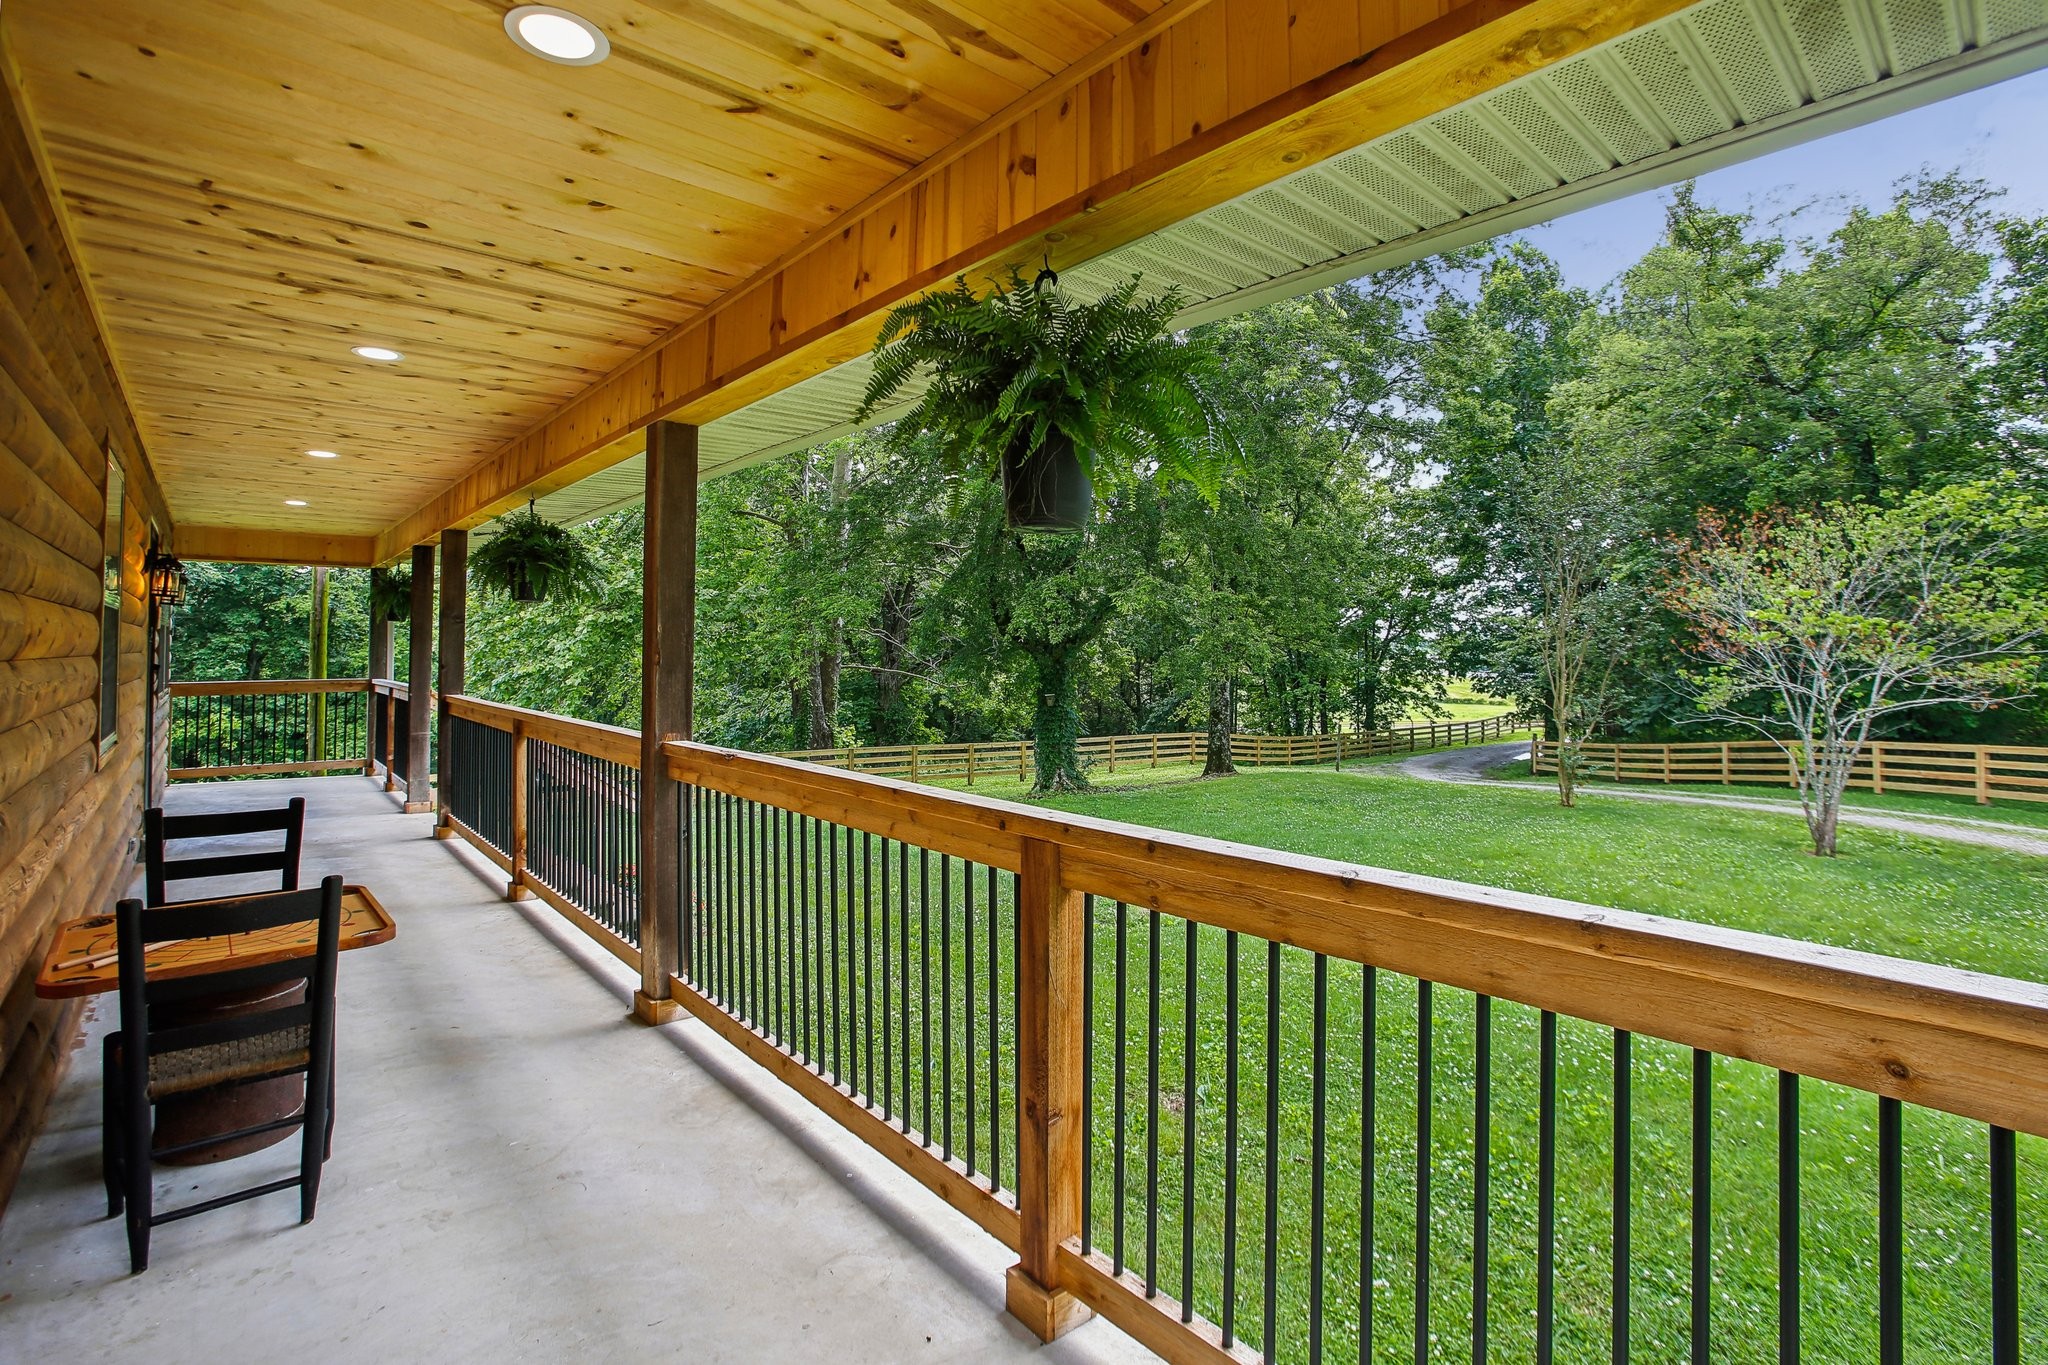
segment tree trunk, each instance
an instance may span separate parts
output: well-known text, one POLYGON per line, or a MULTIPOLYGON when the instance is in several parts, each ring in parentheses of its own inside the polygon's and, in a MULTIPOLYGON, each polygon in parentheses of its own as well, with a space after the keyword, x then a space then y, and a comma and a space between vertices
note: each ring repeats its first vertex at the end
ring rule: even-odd
POLYGON ((1072 655, 1066 650, 1049 650, 1035 656, 1035 709, 1033 728, 1035 751, 1035 778, 1032 795, 1088 790, 1088 782, 1080 770, 1077 747, 1080 724, 1074 701, 1075 683, 1072 675, 1072 655))
POLYGON ((909 661, 906 643, 912 623, 911 610, 915 589, 914 583, 904 580, 889 585, 881 595, 877 624, 874 716, 872 722, 875 732, 870 742, 888 744, 908 742, 911 738, 908 719, 903 713, 902 694, 904 677, 903 666, 909 661))
POLYGON ((1236 773, 1230 747, 1229 700, 1230 685, 1226 679, 1218 678, 1210 681, 1206 722, 1206 747, 1205 764, 1202 777, 1230 775, 1236 773))
MULTIPOLYGON (((836 742, 836 722, 840 669, 840 653, 835 647, 817 653, 812 658, 808 682, 809 747, 819 749, 832 747, 836 742)), ((832 631, 836 647, 837 628, 832 631)))
POLYGON ((1838 803, 1824 802, 1817 806, 1809 819, 1809 827, 1814 843, 1814 856, 1833 858, 1837 852, 1838 803))

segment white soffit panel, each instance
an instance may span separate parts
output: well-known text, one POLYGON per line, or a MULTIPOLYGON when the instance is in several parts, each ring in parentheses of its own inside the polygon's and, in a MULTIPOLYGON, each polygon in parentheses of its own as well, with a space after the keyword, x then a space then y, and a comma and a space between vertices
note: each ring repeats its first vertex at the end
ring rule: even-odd
MULTIPOLYGON (((1323 162, 1062 273, 1065 284, 1090 297, 1135 273, 1160 290, 1176 285, 1189 301, 1181 325, 1197 324, 1484 239, 1989 84, 2048 64, 2048 0, 1707 0, 1645 28, 1323 162)), ((706 478, 850 432, 870 366, 859 358, 709 424, 701 432, 701 462, 706 478)), ((639 501, 643 461, 638 456, 539 501, 543 512, 560 520, 584 520, 639 501)))

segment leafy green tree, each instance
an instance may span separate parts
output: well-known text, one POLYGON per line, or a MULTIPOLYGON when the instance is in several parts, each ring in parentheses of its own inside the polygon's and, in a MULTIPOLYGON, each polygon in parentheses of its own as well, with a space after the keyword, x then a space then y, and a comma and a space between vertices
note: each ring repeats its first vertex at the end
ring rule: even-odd
POLYGON ((1817 857, 1835 855, 1840 801, 1857 761, 1877 726, 1902 713, 1938 705, 1990 706, 2034 688, 2041 643, 2048 638, 2048 602, 2029 566, 2048 530, 2048 506, 2007 484, 1956 485, 1911 495, 1895 506, 1835 503, 1817 511, 1758 514, 1738 521, 1703 515, 1696 539, 1680 548, 1671 603, 1693 629, 1698 660, 1697 699, 1702 710, 1776 740, 1793 766, 1817 857))

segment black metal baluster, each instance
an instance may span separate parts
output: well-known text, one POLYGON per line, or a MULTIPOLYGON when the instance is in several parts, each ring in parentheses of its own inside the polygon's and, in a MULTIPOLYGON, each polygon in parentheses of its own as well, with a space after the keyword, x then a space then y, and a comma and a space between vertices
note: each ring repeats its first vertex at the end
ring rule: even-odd
POLYGON ((1492 999, 1481 993, 1475 1001, 1474 1184, 1474 1218, 1472 1289, 1472 1360, 1483 1365, 1488 1349, 1490 1295, 1489 1290, 1490 1236, 1490 1094, 1492 999))
POLYGON ((1196 1093, 1198 958, 1198 924, 1191 918, 1185 924, 1184 969, 1182 1114, 1183 1126, 1183 1154, 1181 1226, 1181 1321, 1191 1324, 1194 1316, 1194 1293, 1195 1165, 1197 1130, 1196 1093))
POLYGON ((1279 1110, 1281 1067, 1281 946, 1278 941, 1267 940, 1264 1196, 1263 1292, 1262 1305, 1262 1354, 1268 1363, 1276 1359, 1278 1301, 1277 1285, 1279 1177, 1279 1110))
MULTIPOLYGON (((1013 1037, 1021 1022, 1021 913, 1021 875, 1013 872, 1009 876, 1012 908, 1010 930, 1012 957, 1011 986, 1009 1006, 1013 1037)), ((1011 1125, 1010 1129, 1011 1151, 1021 1153, 1021 1129, 1022 1119, 1021 1104, 1014 1099, 1011 1106, 1011 1125)))
POLYGON ((787 1047, 787 1002, 784 979, 787 954, 784 940, 786 924, 785 881, 780 874, 782 842, 777 809, 763 804, 763 826, 765 907, 763 949, 766 985, 767 1031, 779 1047, 787 1047))
POLYGON ((930 855, 928 849, 919 848, 919 950, 918 954, 921 1009, 921 1064, 922 1106, 920 1132, 921 1145, 929 1148, 933 1131, 932 1074, 932 1010, 930 974, 931 939, 930 930, 930 855))
POLYGON ((977 1124, 977 1079, 979 1060, 976 1044, 976 1005, 975 994, 977 979, 975 948, 976 927, 975 882, 976 863, 963 862, 964 963, 963 974, 965 990, 965 1044, 964 1061, 965 1083, 964 1111, 965 1147, 964 1161, 969 1174, 976 1172, 977 1124))
POLYGON ((901 1131, 907 1135, 911 1130, 913 1096, 912 1081, 912 1050, 911 1003, 913 987, 910 960, 910 944, 911 934, 909 845, 898 842, 898 873, 900 980, 900 1028, 899 1037, 901 1076, 901 1131))
POLYGON ((1989 1129, 1989 1200, 1990 1204, 1992 1355, 1993 1365, 2019 1365, 2021 1354, 2021 1326, 2016 1145, 2014 1130, 1995 1126, 1989 1129))
POLYGON ((1084 951, 1083 992, 1082 1150, 1081 1189, 1082 1214, 1080 1232, 1081 1252, 1086 1257, 1093 1249, 1094 1205, 1093 1201, 1095 1153, 1093 1138, 1095 1043, 1094 986, 1094 895, 1083 895, 1084 951))
POLYGON ((828 934, 831 971, 829 991, 830 1001, 831 1054, 832 1076, 835 1085, 842 1083, 842 1048, 843 1018, 841 1010, 843 963, 841 952, 840 926, 842 917, 838 857, 837 825, 829 822, 825 824, 826 850, 824 861, 829 883, 824 905, 829 916, 828 934))
POLYGON ((863 999, 866 1072, 863 1092, 872 1108, 875 1093, 875 1017, 873 943, 873 834, 863 831, 862 884, 863 947, 862 952, 863 999))
POLYGON ((1880 1327, 1880 1359, 1883 1365, 1903 1365, 1903 1205, 1902 1106, 1899 1100, 1881 1095, 1878 1100, 1879 1134, 1879 1228, 1878 1247, 1880 1327))
POLYGON ((1430 1302, 1430 1241, 1433 1062, 1433 982, 1418 979, 1417 996, 1417 1121, 1415 1207, 1416 1230, 1416 1298, 1414 1308, 1414 1360, 1420 1365, 1428 1361, 1430 1302))
POLYGON ((889 853, 889 839, 882 840, 880 863, 881 893, 881 950, 882 1085, 884 1117, 894 1117, 894 1041, 890 1013, 894 997, 891 925, 891 873, 889 853))
POLYGON ((1611 1326, 1611 1365, 1627 1365, 1630 1357, 1632 1148, 1632 1034, 1615 1029, 1613 1043, 1613 1167, 1611 1296, 1613 1300, 1611 1326))
POLYGON ((1702 1049, 1693 1050, 1692 1111, 1692 1163, 1693 1223, 1691 1235, 1691 1314, 1690 1337, 1692 1365, 1710 1365, 1711 1291, 1711 1180, 1712 1053, 1702 1049))
MULTIPOLYGON (((942 1157, 950 1162, 953 1149, 953 1060, 954 1048, 953 1017, 951 856, 942 854, 940 860, 941 928, 940 958, 941 966, 941 1064, 942 1124, 941 1139, 942 1157)), ((1086 1129, 1087 1112, 1084 1104, 1084 1153, 1087 1149, 1086 1129)))
POLYGON ((1376 1215, 1375 1150, 1377 1095, 1377 970, 1369 965, 1362 967, 1361 994, 1361 1083, 1359 1305, 1359 1365, 1371 1365, 1373 1340, 1374 1279, 1373 1275, 1376 1215))
POLYGON ((1225 934, 1226 959, 1225 1036, 1225 1164, 1222 1219, 1222 1289, 1221 1338, 1226 1350, 1234 1344, 1235 1322, 1239 1149, 1239 959, 1238 932, 1232 929, 1225 934))
POLYGON ((1160 1013, 1161 991, 1160 918, 1158 910, 1148 912, 1147 986, 1148 998, 1147 1023, 1147 1057, 1146 1214, 1144 1289, 1147 1299, 1156 1294, 1159 1179, 1158 1133, 1161 1115, 1160 1092, 1160 1013))
POLYGON ((991 1124, 989 1173, 992 1186, 1000 1187, 1002 1182, 1001 1139, 1003 1096, 1001 1082, 1000 1005, 999 966, 1001 937, 999 916, 998 869, 992 866, 987 869, 987 896, 989 912, 989 997, 990 1065, 989 1106, 991 1124))
POLYGON ((1308 1357, 1312 1365, 1319 1365, 1323 1357, 1323 1325, 1325 1286, 1326 1173, 1328 957, 1320 952, 1312 957, 1312 1084, 1311 1181, 1308 1357))
POLYGON ((1557 1106, 1557 1015, 1547 1009, 1539 1015, 1539 1153, 1537 1354, 1539 1365, 1549 1365, 1554 1357, 1555 1313, 1557 1106))
POLYGON ((1114 1156, 1112 1192, 1112 1259, 1115 1273, 1121 1276, 1125 1263, 1125 1158, 1127 1135, 1127 1112, 1128 908, 1120 900, 1116 905, 1115 973, 1116 992, 1113 1004, 1114 1049, 1113 1064, 1115 1089, 1113 1095, 1114 1156))
POLYGON ((1779 1277, 1779 1356, 1781 1365, 1797 1365, 1800 1355, 1800 1189, 1799 1076, 1780 1070, 1778 1117, 1779 1211, 1778 1273, 1779 1277))

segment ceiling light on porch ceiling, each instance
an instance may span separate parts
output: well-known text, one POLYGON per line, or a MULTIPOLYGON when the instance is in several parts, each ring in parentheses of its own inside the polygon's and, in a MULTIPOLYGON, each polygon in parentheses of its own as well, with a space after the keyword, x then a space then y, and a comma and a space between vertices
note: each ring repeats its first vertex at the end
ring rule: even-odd
POLYGON ((519 5, 506 14, 504 24, 507 34, 523 50, 549 61, 571 65, 594 65, 609 56, 609 43, 606 36, 595 24, 566 10, 546 5, 519 5))
POLYGON ((289 507, 304 507, 308 505, 307 501, 302 499, 285 499, 283 504, 289 507))
POLYGON ((372 345, 359 345, 351 348, 352 353, 363 359, 380 362, 396 362, 404 359, 403 353, 391 348, 372 345))
POLYGON ((310 449, 305 452, 310 457, 322 459, 335 459, 340 457, 337 451, 320 449, 310 449))

